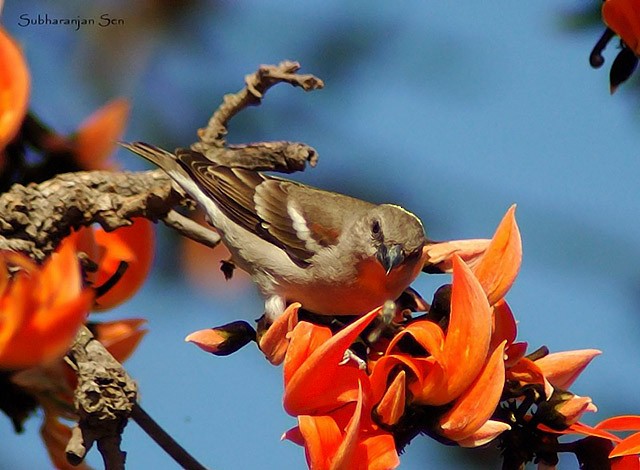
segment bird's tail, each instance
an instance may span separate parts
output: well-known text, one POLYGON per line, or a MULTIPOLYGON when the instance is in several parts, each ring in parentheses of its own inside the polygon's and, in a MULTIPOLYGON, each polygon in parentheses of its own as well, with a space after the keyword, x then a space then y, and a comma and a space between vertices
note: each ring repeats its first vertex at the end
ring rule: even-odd
POLYGON ((129 143, 125 142, 119 142, 119 145, 139 155, 166 171, 175 169, 178 165, 173 154, 165 150, 143 142, 133 142, 129 143))

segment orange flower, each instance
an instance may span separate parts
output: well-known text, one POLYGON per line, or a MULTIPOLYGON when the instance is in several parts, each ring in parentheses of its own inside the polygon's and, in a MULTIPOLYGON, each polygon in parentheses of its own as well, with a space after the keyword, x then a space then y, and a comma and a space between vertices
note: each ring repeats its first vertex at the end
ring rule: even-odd
POLYGON ((413 322, 393 338, 387 350, 387 355, 391 355, 399 341, 406 335, 411 335, 430 355, 429 357, 408 359, 414 363, 415 369, 420 371, 409 387, 417 403, 432 405, 443 405, 451 402, 460 396, 480 374, 488 355, 492 329, 492 314, 482 287, 465 263, 454 254, 453 261, 453 283, 451 299, 451 312, 448 329, 446 335, 437 324, 427 320, 413 322))
POLYGON ((141 327, 146 323, 146 320, 137 318, 125 319, 107 322, 93 323, 88 325, 96 337, 118 362, 122 363, 133 353, 147 331, 141 327))
MULTIPOLYGON (((610 431, 640 431, 640 416, 634 416, 620 416, 607 419, 596 425, 595 428, 610 431)), ((620 440, 610 454, 610 458, 630 456, 635 456, 640 453, 640 432, 637 432, 625 438, 620 440)))
POLYGON ((26 62, 21 50, 4 29, 0 27, 0 68, 1 72, 0 77, 0 151, 14 138, 20 127, 27 111, 30 85, 30 78, 26 62))
POLYGON ((384 470, 396 468, 399 464, 399 460, 392 435, 379 429, 371 424, 365 409, 363 390, 360 384, 355 405, 349 404, 327 415, 314 416, 310 415, 298 416, 299 426, 285 433, 283 437, 305 447, 307 461, 310 469, 317 470, 338 470, 343 469, 366 470, 384 470))
POLYGON ((564 419, 564 424, 571 425, 579 420, 584 412, 596 412, 597 408, 593 403, 590 397, 583 397, 574 395, 570 398, 562 402, 556 406, 556 410, 564 419))
POLYGON ((112 101, 97 110, 82 123, 71 140, 78 165, 82 168, 88 170, 107 170, 116 169, 116 164, 108 161, 124 131, 130 108, 128 101, 122 97, 112 101))
POLYGON ((452 261, 454 256, 458 256, 470 267, 482 285, 492 306, 506 294, 513 283, 520 268, 522 257, 522 245, 520 233, 515 218, 516 205, 512 205, 504 216, 491 240, 480 239, 470 240, 459 240, 430 244, 425 247, 425 269, 433 267, 442 272, 450 272, 452 268, 452 261))
POLYGON ((595 437, 610 441, 616 445, 609 455, 611 462, 611 468, 614 470, 635 470, 640 468, 640 459, 637 454, 640 454, 640 432, 637 432, 623 439, 610 431, 617 432, 636 431, 640 430, 640 416, 636 416, 630 415, 613 417, 605 420, 592 427, 579 422, 573 424, 565 430, 558 431, 539 424, 539 428, 547 432, 559 434, 578 434, 595 437))
POLYGON ((375 310, 360 318, 332 336, 331 329, 300 321, 293 330, 284 362, 284 379, 285 385, 284 406, 286 411, 292 415, 320 414, 324 412, 331 411, 343 405, 357 400, 359 383, 368 383, 366 372, 350 361, 342 365, 345 353, 358 336, 378 314, 380 310, 375 310), (317 380, 320 373, 323 380, 317 380))
POLYGON ((507 380, 518 382, 522 385, 527 384, 537 384, 543 387, 546 398, 550 398, 554 390, 553 386, 549 382, 540 368, 535 362, 525 357, 523 357, 514 364, 509 367, 506 374, 507 380))
POLYGON ((371 407, 369 379, 365 371, 348 358, 345 362, 345 353, 358 336, 378 315, 379 310, 375 310, 355 321, 333 336, 328 328, 315 325, 308 322, 299 322, 292 331, 284 362, 285 395, 284 406, 288 413, 298 417, 299 426, 287 432, 284 437, 304 446, 310 469, 394 469, 399 463, 393 436, 381 430, 371 420, 371 407))
POLYGON ((406 372, 402 369, 395 377, 385 392, 376 409, 377 414, 385 425, 390 426, 397 424, 404 413, 406 404, 406 372))
POLYGON ((1 260, 0 271, 6 272, 7 260, 16 261, 23 267, 23 271, 17 273, 12 280, 3 282, 0 291, 0 367, 12 369, 29 367, 57 359, 65 353, 79 327, 84 321, 93 300, 92 290, 83 289, 79 266, 73 245, 69 243, 63 243, 57 252, 52 255, 40 269, 24 257, 14 254, 7 255, 1 260))
POLYGON ((138 218, 129 226, 121 227, 112 232, 107 232, 101 228, 95 227, 86 227, 75 232, 70 236, 78 246, 78 251, 85 252, 98 267, 96 273, 89 273, 89 281, 92 286, 99 290, 94 307, 95 310, 104 310, 112 308, 130 298, 139 288, 146 278, 151 268, 154 254, 154 233, 152 223, 146 219, 138 218), (105 285, 110 287, 103 292, 99 291, 105 285), (126 267, 124 271, 120 272, 122 266, 126 267), (108 285, 115 280, 114 286, 108 285))
POLYGON ((605 24, 615 32, 636 55, 640 55, 640 4, 635 0, 606 0, 602 5, 602 17, 605 24))

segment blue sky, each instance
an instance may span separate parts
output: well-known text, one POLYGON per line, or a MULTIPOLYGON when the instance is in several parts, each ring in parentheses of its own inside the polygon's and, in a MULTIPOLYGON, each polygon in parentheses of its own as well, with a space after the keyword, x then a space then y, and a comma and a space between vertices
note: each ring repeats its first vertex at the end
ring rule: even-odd
MULTIPOLYGON (((199 3, 197 12, 168 21, 161 32, 142 30, 122 2, 73 2, 53 8, 48 2, 7 2, 1 21, 24 47, 32 69, 34 109, 58 129, 70 131, 91 111, 115 95, 130 96, 134 107, 126 139, 144 140, 171 148, 190 144, 224 94, 242 87, 242 77, 261 64, 292 58, 325 80, 326 89, 310 94, 283 86, 268 93, 265 104, 232 122, 230 141, 295 140, 314 146, 321 156, 318 167, 291 178, 379 202, 396 202, 419 215, 433 240, 489 237, 507 208, 515 202, 524 245, 522 272, 507 298, 519 322, 519 338, 536 348, 544 343, 554 351, 595 347, 604 351, 575 384, 574 392, 592 397, 601 410, 589 423, 613 414, 639 413, 638 333, 640 322, 640 219, 639 214, 640 132, 635 91, 624 84, 614 97, 608 94, 608 67, 615 56, 614 43, 607 48, 605 68, 593 71, 587 58, 601 31, 566 32, 561 15, 578 7, 579 2, 376 2, 352 1, 262 2, 254 1, 199 3), (61 16, 90 16, 102 11, 125 19, 125 25, 106 28, 18 27, 19 14, 49 13, 61 16)), ((186 284, 175 269, 174 238, 165 229, 154 275, 132 301, 104 317, 146 316, 151 330, 126 368, 139 381, 143 406, 202 462, 214 469, 299 468, 305 463, 302 449, 278 438, 296 422, 281 409, 281 370, 270 366, 252 346, 224 359, 211 356, 182 341, 189 332, 241 318, 249 320, 259 317, 263 304, 253 289, 205 294, 186 284)), ((27 435, 13 437, 7 420, 0 420, 2 459, 17 468, 47 467, 46 455, 36 439, 38 419, 27 422, 27 435)), ((130 468, 175 468, 171 462, 132 422, 123 436, 130 468)), ((451 468, 448 451, 427 438, 417 438, 402 457, 403 468, 451 468)), ((446 278, 423 276, 414 285, 427 299, 446 278)), ((130 168, 143 169, 143 163, 121 152, 118 161, 130 168)), ((471 452, 454 449, 454 453, 473 459, 471 452)), ((90 458, 100 468, 97 454, 90 458)))

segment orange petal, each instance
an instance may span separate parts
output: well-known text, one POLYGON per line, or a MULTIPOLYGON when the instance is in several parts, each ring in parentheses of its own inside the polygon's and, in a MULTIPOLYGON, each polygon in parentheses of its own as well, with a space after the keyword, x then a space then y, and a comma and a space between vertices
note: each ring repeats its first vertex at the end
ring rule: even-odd
POLYGON ((373 435, 367 435, 360 443, 364 457, 362 458, 363 468, 367 470, 388 470, 397 468, 400 464, 400 462, 396 448, 394 439, 392 434, 385 432, 380 432, 373 435))
POLYGON ((525 355, 528 347, 528 343, 524 342, 516 342, 509 345, 505 353, 507 357, 505 361, 505 364, 508 370, 509 369, 518 363, 525 355))
POLYGON ((93 330, 97 339, 99 340, 118 362, 124 362, 133 352, 137 347, 142 338, 148 332, 141 327, 147 322, 143 319, 124 319, 108 322, 97 323, 93 325, 93 330))
POLYGON ((587 436, 591 436, 598 437, 609 440, 613 442, 619 442, 622 440, 613 434, 602 429, 598 429, 579 422, 573 424, 564 430, 557 430, 549 427, 543 424, 538 424, 537 428, 545 432, 562 435, 579 434, 587 436))
POLYGON ((511 287, 519 271, 522 258, 522 246, 520 233, 515 218, 515 204, 509 209, 499 225, 493 237, 489 246, 480 260, 473 270, 484 289, 491 305, 501 299, 511 287))
POLYGON ((614 431, 625 431, 640 430, 640 416, 632 415, 626 415, 622 416, 618 416, 606 419, 602 421, 595 426, 596 428, 609 430, 614 431))
POLYGON ((546 378, 553 386, 567 391, 579 375, 595 357, 601 354, 601 351, 593 349, 585 349, 583 350, 578 350, 553 353, 536 360, 535 363, 543 373, 546 378))
POLYGON ((116 272, 122 260, 127 263, 127 268, 117 283, 103 295, 96 300, 95 310, 103 310, 111 308, 125 301, 135 294, 147 277, 152 265, 155 249, 153 224, 148 219, 136 218, 130 226, 121 227, 112 232, 107 232, 100 228, 94 228, 95 243, 103 249, 103 257, 99 260, 93 260, 99 264, 99 270, 95 277, 95 286, 98 287, 109 281, 116 272))
POLYGON ((621 457, 611 459, 611 470, 640 470, 640 460, 637 456, 633 455, 621 457))
POLYGON ((304 439, 305 451, 309 468, 321 470, 330 468, 330 462, 340 444, 342 439, 342 435, 338 426, 332 417, 328 416, 315 416, 303 415, 298 417, 299 427, 300 433, 304 439))
POLYGON ((387 425, 395 425, 400 419, 404 413, 406 401, 406 372, 402 369, 396 376, 384 395, 377 407, 376 410, 382 422, 387 425))
POLYGON ((478 431, 488 420, 495 411, 498 405, 505 381, 504 355, 505 341, 490 355, 485 367, 475 381, 461 396, 454 404, 452 408, 441 418, 440 425, 443 435, 452 440, 457 441, 468 438, 478 431))
POLYGON ((299 322, 294 328, 291 334, 290 342, 285 357, 283 369, 283 373, 285 389, 293 376, 300 368, 313 352, 332 337, 330 328, 318 326, 308 322, 299 322))
POLYGON ((9 368, 20 368, 32 366, 59 358, 66 352, 76 332, 85 319, 93 300, 93 292, 89 290, 81 291, 81 281, 79 271, 79 265, 72 247, 63 246, 49 258, 43 267, 28 274, 18 273, 0 300, 2 319, 0 335, 0 367, 9 368))
POLYGON ((207 352, 220 356, 225 356, 233 353, 244 347, 250 342, 256 340, 256 333, 252 326, 245 321, 235 321, 224 325, 199 331, 192 333, 185 338, 185 341, 194 343, 199 347, 207 352))
POLYGON ((300 446, 304 446, 305 442, 299 427, 297 426, 286 431, 281 437, 281 440, 289 440, 294 443, 300 446))
POLYGON ((615 33, 619 35, 626 44, 638 55, 640 52, 640 6, 637 1, 627 0, 606 0, 602 6, 602 12, 603 20, 615 33))
POLYGON ((461 259, 454 255, 453 262, 453 281, 451 299, 451 311, 450 320, 442 352, 442 366, 444 370, 446 385, 433 388, 428 396, 424 393, 420 398, 420 402, 424 404, 441 405, 451 402, 461 395, 478 376, 484 365, 488 354, 492 327, 492 313, 482 287, 469 268, 461 259))
POLYGON ((609 456, 610 458, 636 454, 640 454, 640 433, 635 433, 624 439, 619 443, 618 443, 609 456))
POLYGON ((221 344, 227 341, 227 337, 214 328, 206 328, 208 329, 199 330, 190 334, 185 337, 185 342, 190 342, 207 352, 214 353, 218 352, 221 344))
POLYGON ((457 240, 427 244, 423 249, 425 262, 425 268, 432 266, 443 272, 451 272, 452 268, 452 260, 454 255, 458 256, 472 267, 479 261, 492 240, 484 239, 471 239, 469 240, 457 240))
POLYGON ((398 343, 405 335, 409 334, 431 355, 438 361, 442 361, 442 353, 445 337, 441 327, 431 321, 423 320, 419 320, 411 323, 404 329, 397 333, 388 345, 386 354, 390 354, 398 343))
POLYGON ((13 338, 30 320, 32 316, 29 314, 31 310, 27 304, 31 300, 28 295, 29 291, 28 280, 25 274, 19 273, 14 278, 8 288, 0 299, 0 358, 9 352, 13 338))
MULTIPOLYGON (((77 297, 82 288, 82 283, 80 266, 76 254, 76 247, 73 239, 64 238, 55 252, 51 255, 42 267, 40 272, 42 281, 37 292, 40 301, 44 304, 62 303, 73 299, 77 297)), ((45 318, 49 318, 48 314, 45 318)))
POLYGON ((289 336, 298 322, 298 311, 301 306, 301 303, 293 303, 282 313, 259 339, 259 347, 271 364, 277 365, 281 364, 284 360, 287 349, 289 345, 289 336))
POLYGON ((371 391, 371 398, 375 404, 380 401, 387 391, 387 386, 389 375, 393 370, 402 369, 405 373, 410 370, 411 374, 409 380, 418 381, 422 378, 423 368, 420 360, 407 355, 397 354, 383 355, 373 366, 370 377, 371 391))
POLYGON ((493 307, 493 330, 490 348, 494 349, 505 340, 507 344, 507 347, 515 341, 517 334, 517 323, 509 306, 505 300, 501 298, 493 307))
POLYGON ((507 370, 507 377, 511 380, 516 380, 522 383, 543 385, 545 389, 545 394, 548 399, 553 392, 553 387, 546 378, 544 374, 537 364, 529 359, 523 357, 514 365, 507 370))
MULTIPOLYGON (((307 322, 300 322, 294 330, 285 361, 285 383, 284 408, 291 415, 296 415, 316 413, 320 410, 332 410, 341 404, 356 400, 356 391, 359 379, 364 379, 364 372, 351 364, 340 365, 345 352, 351 345, 362 331, 378 316, 379 308, 363 316, 343 329, 311 352, 309 356, 294 370, 294 363, 300 362, 294 357, 300 353, 299 348, 295 347, 296 333, 302 324, 307 322), (292 360, 286 360, 291 354, 292 360), (322 380, 317 379, 322 376, 322 380)), ((305 354, 309 349, 305 347, 305 354)))
POLYGON ((28 68, 22 52, 15 42, 4 29, 0 26, 0 68, 1 72, 0 77, 0 152, 14 138, 20 127, 27 111, 30 86, 30 78, 28 68))
POLYGON ((355 410, 346 428, 345 433, 335 455, 331 460, 331 470, 340 470, 354 467, 354 455, 357 447, 363 404, 363 393, 360 381, 358 384, 358 392, 355 410))
POLYGON ((114 152, 117 142, 122 137, 131 106, 125 98, 119 98, 108 103, 96 111, 81 124, 73 139, 77 162, 83 169, 92 170, 114 169, 114 165, 107 162, 108 157, 114 152))
POLYGON ((90 308, 93 299, 91 291, 86 291, 79 294, 78 298, 61 306, 46 311, 47 316, 53 317, 47 324, 47 328, 43 329, 34 321, 29 322, 14 335, 0 354, 0 367, 12 369, 29 367, 57 359, 66 353, 79 327, 83 323, 90 308))
POLYGON ((487 420, 478 430, 468 437, 457 441, 457 444, 463 447, 471 448, 485 445, 493 440, 503 432, 510 430, 511 426, 503 422, 491 420, 487 420))

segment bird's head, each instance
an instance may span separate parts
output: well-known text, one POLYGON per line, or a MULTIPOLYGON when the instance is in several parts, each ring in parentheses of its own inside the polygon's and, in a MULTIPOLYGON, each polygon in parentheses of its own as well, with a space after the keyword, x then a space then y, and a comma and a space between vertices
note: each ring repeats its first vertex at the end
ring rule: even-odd
POLYGON ((367 257, 375 257, 388 275, 392 270, 406 262, 419 259, 422 253, 422 249, 427 242, 423 226, 419 219, 411 213, 396 205, 384 204, 372 209, 358 222, 360 226, 358 232, 367 234, 359 241, 364 244, 364 252, 367 257))

